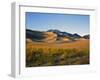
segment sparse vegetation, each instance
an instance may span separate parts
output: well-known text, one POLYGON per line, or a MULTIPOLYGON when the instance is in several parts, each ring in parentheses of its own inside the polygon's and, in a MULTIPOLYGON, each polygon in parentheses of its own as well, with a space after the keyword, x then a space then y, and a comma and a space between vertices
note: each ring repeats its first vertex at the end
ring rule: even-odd
POLYGON ((27 47, 26 52, 26 65, 27 67, 40 66, 49 66, 64 65, 72 65, 85 64, 89 64, 89 50, 78 50, 74 48, 72 49, 55 48, 34 48, 31 46, 29 47, 27 47))

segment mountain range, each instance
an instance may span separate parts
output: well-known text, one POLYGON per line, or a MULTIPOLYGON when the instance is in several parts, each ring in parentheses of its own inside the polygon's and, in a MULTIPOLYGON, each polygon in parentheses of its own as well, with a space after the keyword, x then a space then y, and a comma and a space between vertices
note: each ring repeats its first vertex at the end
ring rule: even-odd
POLYGON ((89 34, 82 36, 76 33, 74 34, 72 34, 68 32, 64 32, 56 29, 52 29, 45 31, 38 31, 27 29, 26 30, 26 34, 27 42, 31 42, 29 41, 36 42, 49 42, 47 43, 56 42, 70 42, 75 41, 81 39, 89 39, 89 34))

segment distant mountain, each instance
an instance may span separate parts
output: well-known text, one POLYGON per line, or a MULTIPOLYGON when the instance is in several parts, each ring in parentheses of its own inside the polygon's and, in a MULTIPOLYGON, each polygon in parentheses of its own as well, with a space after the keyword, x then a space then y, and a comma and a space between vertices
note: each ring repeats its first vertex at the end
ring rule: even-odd
POLYGON ((51 29, 46 31, 49 32, 60 33, 62 31, 55 29, 51 29))
POLYGON ((46 32, 52 32, 56 34, 58 35, 56 36, 62 36, 63 35, 61 31, 56 29, 51 29, 46 32))
POLYGON ((67 32, 63 32, 59 30, 53 29, 55 30, 51 29, 46 32, 53 32, 57 34, 59 36, 69 37, 74 38, 80 38, 82 37, 78 34, 77 33, 73 34, 67 32))
POLYGON ((29 38, 33 40, 37 39, 40 40, 40 39, 44 39, 43 32, 37 31, 35 31, 27 29, 26 32, 26 38, 29 38))
POLYGON ((37 31, 26 29, 26 34, 27 42, 33 42, 31 41, 40 42, 49 42, 47 43, 56 42, 69 42, 74 41, 81 38, 88 39, 89 39, 89 35, 87 35, 83 36, 83 37, 78 34, 77 33, 73 34, 66 32, 61 31, 56 29, 51 29, 47 31, 37 31))
POLYGON ((84 35, 83 38, 88 39, 90 39, 90 35, 88 34, 89 35, 84 35))
POLYGON ((74 36, 72 37, 76 38, 80 38, 82 37, 78 34, 76 33, 72 35, 74 36))

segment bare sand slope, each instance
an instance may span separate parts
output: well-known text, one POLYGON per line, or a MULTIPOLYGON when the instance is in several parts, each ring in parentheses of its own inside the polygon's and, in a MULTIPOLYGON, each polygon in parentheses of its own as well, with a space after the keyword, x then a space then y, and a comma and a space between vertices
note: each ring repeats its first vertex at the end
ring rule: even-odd
POLYGON ((30 48, 60 48, 67 49, 71 49, 75 48, 80 50, 81 49, 89 49, 89 40, 87 39, 82 39, 84 40, 81 39, 76 41, 70 42, 66 43, 68 42, 58 43, 51 43, 37 42, 27 43, 27 47, 30 48))

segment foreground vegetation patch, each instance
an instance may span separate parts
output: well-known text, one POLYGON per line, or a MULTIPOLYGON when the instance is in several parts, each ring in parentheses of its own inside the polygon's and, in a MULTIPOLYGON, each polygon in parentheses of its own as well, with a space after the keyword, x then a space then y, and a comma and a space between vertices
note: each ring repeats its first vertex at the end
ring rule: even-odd
POLYGON ((27 48, 26 51, 26 67, 30 67, 43 66, 50 66, 65 65, 76 65, 85 64, 89 64, 89 50, 84 49, 86 50, 69 49, 62 49, 58 48, 60 49, 56 48, 27 48))

